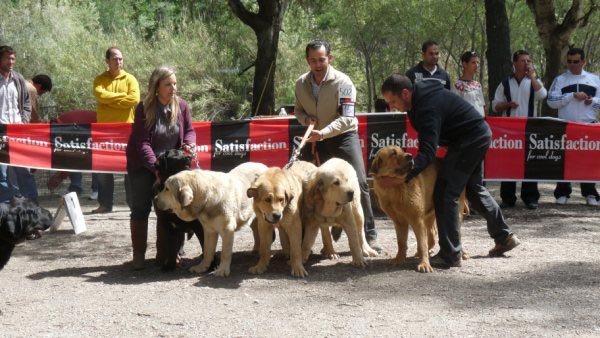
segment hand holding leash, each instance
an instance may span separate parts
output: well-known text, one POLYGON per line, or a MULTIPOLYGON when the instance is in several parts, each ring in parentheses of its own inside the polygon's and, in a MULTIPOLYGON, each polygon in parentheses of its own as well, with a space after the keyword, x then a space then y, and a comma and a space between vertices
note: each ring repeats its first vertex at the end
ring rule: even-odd
POLYGON ((310 123, 302 139, 300 144, 294 151, 289 161, 284 167, 285 168, 289 168, 293 162, 297 161, 300 154, 301 149, 303 148, 307 141, 310 137, 311 133, 313 130, 315 125, 315 121, 310 121, 310 123))

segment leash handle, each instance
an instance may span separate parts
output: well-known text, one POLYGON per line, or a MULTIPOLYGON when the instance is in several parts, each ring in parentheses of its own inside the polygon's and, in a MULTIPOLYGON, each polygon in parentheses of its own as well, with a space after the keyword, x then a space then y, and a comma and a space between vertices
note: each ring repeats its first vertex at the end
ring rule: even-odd
POLYGON ((303 137, 299 146, 296 150, 296 151, 299 156, 300 151, 304 146, 305 145, 308 138, 309 138, 310 134, 314 128, 315 124, 314 122, 311 122, 308 127, 303 137))

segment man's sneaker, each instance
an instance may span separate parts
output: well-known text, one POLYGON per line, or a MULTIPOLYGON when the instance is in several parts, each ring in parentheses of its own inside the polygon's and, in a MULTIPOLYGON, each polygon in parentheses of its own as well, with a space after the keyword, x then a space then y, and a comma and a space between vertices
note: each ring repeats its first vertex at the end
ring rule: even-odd
POLYGON ((566 196, 561 196, 556 199, 555 203, 559 205, 566 205, 569 198, 566 196))
POLYGON ((368 239, 367 242, 369 246, 379 254, 381 254, 383 251, 383 247, 378 243, 377 239, 368 239))
POLYGON ((446 258, 442 257, 440 253, 438 252, 439 253, 430 258, 430 264, 434 267, 436 267, 442 269, 448 269, 454 267, 461 267, 461 260, 460 255, 457 260, 453 261, 447 260, 446 258))
POLYGON ((510 233, 502 243, 497 243, 494 248, 492 248, 489 252, 489 256, 492 257, 498 257, 503 256, 504 253, 509 251, 520 245, 520 242, 516 235, 510 233))
POLYGON ((88 199, 91 200, 97 200, 98 198, 98 191, 92 191, 89 196, 88 199))
POLYGON ((598 206, 599 204, 596 198, 596 196, 592 195, 588 195, 586 198, 586 204, 589 206, 598 206))

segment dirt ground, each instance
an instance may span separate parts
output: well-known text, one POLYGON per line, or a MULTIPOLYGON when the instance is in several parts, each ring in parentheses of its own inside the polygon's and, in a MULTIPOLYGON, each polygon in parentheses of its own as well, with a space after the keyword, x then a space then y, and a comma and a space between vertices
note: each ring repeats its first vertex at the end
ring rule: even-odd
MULTIPOLYGON (((148 269, 133 272, 127 264, 131 255, 127 208, 122 193, 117 194, 115 212, 105 215, 89 215, 96 203, 80 196, 87 226, 87 232, 76 236, 66 220, 56 233, 48 233, 39 240, 27 242, 17 247, 11 260, 0 274, 0 337, 60 336, 67 337, 342 337, 354 336, 375 337, 477 337, 600 336, 600 209, 586 206, 577 187, 567 206, 555 206, 552 194, 553 184, 541 184, 540 208, 532 212, 520 204, 504 212, 507 220, 523 244, 502 258, 489 258, 486 253, 494 244, 480 215, 469 216, 463 228, 463 244, 473 257, 460 267, 427 274, 417 273, 415 258, 400 267, 391 266, 389 261, 396 253, 395 232, 388 218, 378 217, 376 225, 387 254, 369 260, 369 266, 364 269, 353 267, 345 236, 335 246, 343 255, 338 261, 323 260, 314 254, 307 265, 308 277, 303 279, 292 278, 286 261, 275 252, 268 273, 253 276, 246 271, 259 259, 252 249, 251 229, 243 229, 236 234, 231 277, 219 278, 212 275, 194 275, 182 267, 171 273, 163 273, 150 260, 148 269)), ((197 262, 199 243, 193 239, 187 242, 186 266, 197 262)), ((58 195, 46 195, 41 198, 41 204, 54 212, 58 203, 58 195)), ((155 229, 152 221, 147 258, 155 254, 155 229)), ((409 254, 417 250, 413 236, 409 240, 409 254)), ((497 184, 490 184, 497 197, 497 184)), ((313 251, 318 252, 321 246, 319 241, 313 251)))

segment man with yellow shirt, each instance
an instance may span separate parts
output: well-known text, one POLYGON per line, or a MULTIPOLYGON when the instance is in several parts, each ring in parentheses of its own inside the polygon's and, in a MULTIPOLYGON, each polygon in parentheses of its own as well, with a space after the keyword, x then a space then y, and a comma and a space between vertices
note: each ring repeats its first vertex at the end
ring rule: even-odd
MULTIPOLYGON (((94 95, 97 101, 97 123, 108 123, 125 122, 132 123, 134 120, 134 109, 140 98, 139 86, 137 81, 134 76, 128 73, 123 70, 123 59, 122 52, 116 47, 110 47, 106 52, 106 62, 108 66, 108 70, 96 77, 93 84, 94 95)), ((98 182, 98 197, 99 207, 91 212, 93 213, 105 213, 112 212, 114 187, 114 174, 101 173, 97 174, 98 182)))

